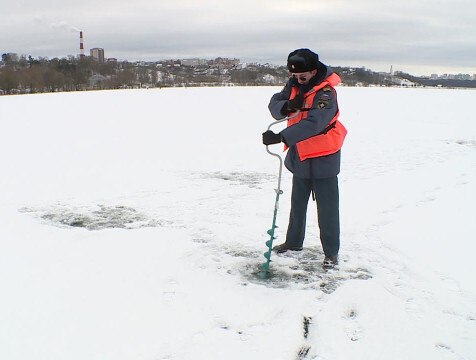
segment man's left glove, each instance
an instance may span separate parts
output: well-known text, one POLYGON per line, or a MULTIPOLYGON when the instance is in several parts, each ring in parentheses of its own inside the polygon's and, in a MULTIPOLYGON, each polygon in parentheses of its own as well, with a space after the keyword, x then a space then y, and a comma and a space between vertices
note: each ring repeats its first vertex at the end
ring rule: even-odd
POLYGON ((280 143, 282 141, 282 137, 279 133, 277 134, 270 130, 268 130, 262 134, 263 142, 264 145, 268 145, 280 143))

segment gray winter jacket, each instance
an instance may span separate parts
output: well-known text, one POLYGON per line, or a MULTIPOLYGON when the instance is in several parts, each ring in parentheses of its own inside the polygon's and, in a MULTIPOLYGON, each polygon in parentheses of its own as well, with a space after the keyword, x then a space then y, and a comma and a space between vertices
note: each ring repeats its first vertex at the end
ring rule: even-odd
MULTIPOLYGON (((327 178, 335 176, 340 172, 340 165, 341 151, 336 153, 322 157, 312 158, 301 161, 297 152, 296 143, 316 135, 323 131, 328 125, 338 111, 337 99, 334 91, 326 91, 325 88, 319 90, 314 98, 314 101, 306 119, 281 131, 281 135, 284 141, 289 147, 284 163, 287 169, 299 178, 327 178)), ((286 117, 282 114, 282 110, 289 98, 293 86, 300 86, 300 93, 305 93, 331 75, 333 72, 331 68, 323 65, 322 70, 311 80, 310 84, 304 85, 300 85, 295 78, 290 78, 282 91, 273 95, 271 99, 268 107, 273 118, 280 119, 286 117)))

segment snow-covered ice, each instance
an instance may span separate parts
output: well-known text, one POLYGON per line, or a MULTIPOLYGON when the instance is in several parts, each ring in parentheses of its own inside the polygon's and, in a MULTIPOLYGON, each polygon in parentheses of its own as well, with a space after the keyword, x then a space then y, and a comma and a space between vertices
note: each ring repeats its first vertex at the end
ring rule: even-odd
MULTIPOLYGON (((476 100, 475 91, 438 89, 338 88, 342 121, 350 131, 343 150, 342 172, 340 176, 342 243, 340 268, 324 273, 320 268, 323 256, 318 237, 315 204, 311 202, 304 252, 272 256, 272 278, 261 281, 257 275, 272 219, 278 164, 261 143, 261 134, 272 120, 266 106, 277 87, 230 87, 222 88, 184 88, 4 96, 0 98, 0 360, 178 360, 245 359, 388 360, 476 360, 475 204, 476 200, 476 119, 472 106, 476 100)), ((292 176, 284 170, 276 244, 285 240, 292 176)))

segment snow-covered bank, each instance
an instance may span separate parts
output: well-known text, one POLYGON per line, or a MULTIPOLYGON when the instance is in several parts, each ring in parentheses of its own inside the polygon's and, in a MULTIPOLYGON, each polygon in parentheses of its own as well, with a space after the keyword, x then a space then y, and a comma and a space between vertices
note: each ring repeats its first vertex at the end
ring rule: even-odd
MULTIPOLYGON (((275 359, 476 359, 476 336, 475 227, 473 205, 476 199, 476 125, 470 107, 476 96, 474 91, 366 88, 339 88, 342 120, 350 131, 344 149, 341 177, 342 245, 340 269, 324 273, 319 269, 322 258, 315 221, 315 208, 309 211, 308 234, 303 253, 273 257, 274 278, 264 282, 255 277, 271 222, 278 162, 264 151, 260 135, 272 120, 267 111, 268 98, 280 88, 211 88, 117 91, 0 97, 0 150, 2 154, 0 189, 0 359, 251 359, 265 357, 275 359)), ((290 174, 284 173, 277 243, 283 240, 289 208, 290 174)))

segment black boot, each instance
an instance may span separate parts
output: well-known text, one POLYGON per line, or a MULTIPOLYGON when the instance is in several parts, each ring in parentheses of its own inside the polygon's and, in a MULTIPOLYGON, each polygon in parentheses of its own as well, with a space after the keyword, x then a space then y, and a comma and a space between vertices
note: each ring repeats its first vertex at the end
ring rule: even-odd
POLYGON ((323 262, 323 265, 322 265, 324 269, 333 269, 337 264, 338 266, 338 256, 336 255, 334 256, 328 257, 326 256, 323 262))
POLYGON ((278 253, 283 253, 289 250, 294 251, 300 251, 303 249, 302 247, 290 246, 288 244, 284 243, 273 247, 273 251, 277 252, 278 253))

